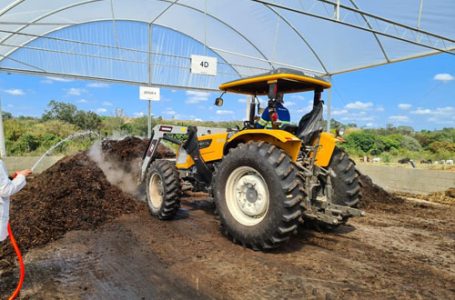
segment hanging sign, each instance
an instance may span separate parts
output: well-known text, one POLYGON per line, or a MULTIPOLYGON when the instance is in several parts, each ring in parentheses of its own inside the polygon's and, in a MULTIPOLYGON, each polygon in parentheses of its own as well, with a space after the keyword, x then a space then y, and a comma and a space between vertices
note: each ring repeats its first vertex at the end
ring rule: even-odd
POLYGON ((214 76, 217 75, 217 58, 215 57, 211 57, 195 55, 191 55, 191 73, 197 74, 212 75, 214 76))
POLYGON ((160 89, 156 87, 142 86, 140 86, 139 94, 139 98, 142 100, 160 101, 160 89))

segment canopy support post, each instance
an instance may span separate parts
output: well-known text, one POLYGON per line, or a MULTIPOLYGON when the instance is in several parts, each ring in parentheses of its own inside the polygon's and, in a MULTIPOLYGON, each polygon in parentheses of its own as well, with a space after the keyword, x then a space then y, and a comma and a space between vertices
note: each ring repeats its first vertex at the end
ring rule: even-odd
MULTIPOLYGON (((330 132, 331 128, 331 113, 332 95, 332 88, 328 89, 327 104, 327 132, 330 132)), ((328 77, 328 81, 332 84, 332 77, 330 74, 328 77)))
MULTIPOLYGON (((148 41, 149 39, 148 48, 148 85, 151 86, 152 84, 152 32, 152 23, 149 23, 148 28, 148 41)), ((151 100, 147 100, 148 104, 147 123, 147 138, 151 138, 152 127, 151 124, 152 109, 151 104, 151 100)))

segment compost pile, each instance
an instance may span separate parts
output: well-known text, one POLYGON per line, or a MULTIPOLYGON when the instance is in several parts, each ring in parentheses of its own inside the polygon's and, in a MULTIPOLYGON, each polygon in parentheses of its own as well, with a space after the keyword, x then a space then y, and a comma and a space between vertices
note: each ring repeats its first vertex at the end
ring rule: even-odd
MULTIPOLYGON (((103 141, 101 145, 101 149, 107 161, 108 160, 118 162, 122 164, 124 170, 128 172, 133 171, 132 166, 136 160, 141 160, 149 144, 149 140, 136 137, 127 137, 121 140, 107 140, 103 141)), ((157 158, 174 158, 175 156, 174 152, 161 144, 159 144, 156 154, 157 158)))
POLYGON ((370 177, 359 172, 359 180, 361 187, 361 193, 362 197, 359 203, 359 207, 363 209, 376 208, 381 208, 385 204, 401 204, 405 200, 386 191, 382 188, 374 183, 370 177))
POLYGON ((437 203, 449 205, 455 205, 455 188, 449 188, 448 190, 440 192, 435 192, 425 195, 427 194, 418 194, 403 192, 396 192, 393 194, 404 197, 424 200, 437 203))
MULTIPOLYGON (((139 204, 130 196, 108 182, 102 171, 88 157, 85 153, 80 153, 61 160, 46 171, 30 180, 24 189, 12 198, 11 205, 11 217, 10 222, 21 249, 25 252, 31 248, 43 245, 60 238, 67 232, 73 230, 87 230, 92 229, 122 214, 134 212, 139 204)), ((11 247, 0 250, 0 260, 13 255, 11 247)))
MULTIPOLYGON (((44 245, 60 238, 67 232, 73 230, 91 230, 106 222, 115 218, 121 214, 134 212, 141 206, 132 195, 125 193, 121 186, 115 186, 106 176, 106 171, 94 162, 89 153, 83 152, 72 156, 66 157, 44 172, 29 180, 25 188, 11 199, 11 218, 10 222, 19 245, 24 253, 31 248, 44 245)), ((128 172, 137 171, 141 159, 148 145, 148 140, 132 137, 128 137, 122 140, 106 140, 102 142, 100 155, 104 159, 121 165, 125 172, 120 175, 125 176, 128 172)), ((166 147, 162 146, 158 148, 157 156, 162 158, 175 156, 173 152, 166 147)), ((3 247, 0 251, 0 261, 13 257, 12 247, 3 247)), ((97 146, 95 144, 90 153, 97 146)), ((133 186, 139 183, 134 181, 133 186)))

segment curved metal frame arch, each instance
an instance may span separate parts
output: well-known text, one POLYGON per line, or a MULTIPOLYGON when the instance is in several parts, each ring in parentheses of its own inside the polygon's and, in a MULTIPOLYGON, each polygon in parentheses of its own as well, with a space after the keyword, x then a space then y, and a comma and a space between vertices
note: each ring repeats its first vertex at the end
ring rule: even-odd
POLYGON ((175 5, 187 8, 196 11, 212 18, 230 29, 238 35, 240 36, 258 52, 266 61, 271 67, 273 69, 275 69, 273 65, 270 61, 260 49, 254 45, 254 43, 250 41, 247 37, 227 23, 211 14, 203 11, 194 7, 192 7, 188 5, 180 3, 176 3, 179 1, 172 2, 168 0, 161 0, 159 1, 167 2, 171 2, 172 4, 171 6, 175 5))
MULTIPOLYGON (((12 37, 16 34, 18 34, 24 29, 34 24, 39 21, 55 14, 78 6, 85 5, 89 3, 98 2, 103 1, 101 0, 88 0, 81 2, 72 4, 58 9, 50 12, 32 20, 29 24, 26 24, 17 30, 16 32, 9 35, 0 41, 0 45, 12 37)), ((18 49, 12 49, 5 54, 5 56, 9 56, 9 55, 17 50, 18 49)), ((21 46, 25 45, 31 42, 36 39, 35 37, 35 39, 31 39, 25 43, 24 42, 21 46)), ((47 32, 45 35, 49 34, 51 32, 47 32)), ((72 25, 65 25, 66 27, 72 25)), ((20 2, 24 1, 26 0, 23 0, 20 2)), ((63 27, 59 27, 57 28, 61 28, 63 27)), ((0 59, 0 61, 2 60, 4 59, 0 59)))
MULTIPOLYGON (((372 34, 373 34, 387 62, 390 62, 390 60, 386 52, 384 47, 376 33, 373 32, 372 34)), ((373 28, 371 25, 371 24, 365 16, 366 15, 361 14, 362 20, 363 18, 366 24, 367 24, 368 28, 373 29, 373 28)), ((349 0, 356 9, 359 9, 359 7, 355 2, 355 0, 349 0)))
MULTIPOLYGON (((73 25, 67 25, 56 28, 47 32, 41 36, 36 35, 35 37, 30 39, 26 42, 12 50, 8 52, 8 56, 4 56, 0 61, 0 63, 3 59, 8 58, 16 52, 24 47, 28 44, 38 39, 43 38, 50 38, 46 36, 55 32, 72 27, 81 26, 94 23, 101 22, 108 22, 113 20, 106 18, 77 24, 73 25)), ((155 24, 157 26, 176 32, 198 43, 203 44, 203 42, 199 40, 192 36, 188 35, 173 28, 166 26, 155 24)), ((229 63, 217 50, 207 46, 213 53, 215 53, 226 62, 239 77, 241 77, 240 72, 235 68, 233 64, 229 63)), ((57 39, 57 40, 90 45, 95 46, 113 48, 117 48, 109 45, 103 45, 81 42, 73 40, 57 39)), ((121 19, 117 19, 117 21, 123 21, 132 22, 147 25, 151 23, 137 20, 121 19)), ((147 54, 150 52, 137 49, 132 49, 119 47, 118 49, 129 51, 133 51, 147 54)), ((29 65, 42 71, 46 71, 43 69, 35 66, 29 65)), ((88 78, 94 78, 89 76, 85 76, 88 78)), ((17 61, 21 64, 23 62, 17 61)), ((47 51, 46 49, 41 51, 47 51)), ((111 59, 115 60, 114 58, 111 59)))
POLYGON ((311 51, 326 73, 326 74, 330 74, 328 70, 322 60, 311 45, 309 43, 297 29, 292 25, 288 19, 281 15, 281 14, 271 7, 269 5, 263 4, 266 7, 270 10, 276 15, 280 18, 297 34, 310 50, 311 51))
MULTIPOLYGON (((203 11, 184 4, 178 3, 179 0, 172 2, 168 0, 160 0, 171 4, 159 14, 151 23, 149 22, 148 24, 153 24, 165 13, 174 5, 178 5, 207 15, 217 21, 231 30, 238 35, 254 48, 264 59, 268 63, 272 69, 274 69, 273 65, 260 49, 255 46, 249 39, 240 32, 225 22, 211 14, 207 14, 203 11)), ((18 29, 17 33, 41 20, 58 13, 78 6, 85 5, 90 3, 102 1, 103 0, 90 0, 82 2, 75 3, 58 9, 50 12, 35 19, 29 24, 27 24, 18 29)), ((113 20, 108 18, 106 19, 102 19, 71 25, 66 25, 55 28, 41 35, 44 36, 56 31, 72 26, 76 26, 80 24, 87 24, 92 22, 113 20)), ((13 53, 18 49, 23 46, 35 40, 37 38, 33 38, 17 47, 16 49, 12 49, 5 54, 0 60, 1 61, 13 53)), ((206 45, 210 50, 217 54, 233 68, 240 77, 239 71, 230 63, 219 53, 217 51, 206 45)), ((11 34, 4 38, 0 43, 6 41, 15 34, 11 34)), ((192 38, 200 43, 204 43, 198 40, 187 34, 181 33, 185 35, 192 38)), ((169 29, 178 32, 177 30, 167 26, 161 26, 169 29)), ((144 23, 146 22, 135 20, 125 20, 128 21, 135 21, 144 23)), ((25 0, 20 1, 17 5, 24 1, 25 0)), ((118 20, 123 20, 121 19, 115 19, 118 20)))

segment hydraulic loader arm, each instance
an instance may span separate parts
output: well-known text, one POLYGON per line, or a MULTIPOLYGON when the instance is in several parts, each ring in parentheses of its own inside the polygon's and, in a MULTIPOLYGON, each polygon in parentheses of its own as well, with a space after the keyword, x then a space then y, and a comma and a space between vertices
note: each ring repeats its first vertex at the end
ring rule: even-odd
MULTIPOLYGON (((152 135, 148 146, 144 154, 141 169, 141 182, 145 179, 145 175, 148 167, 154 161, 156 157, 156 151, 161 140, 166 140, 172 143, 180 144, 180 142, 166 136, 168 134, 172 134, 187 135, 188 127, 184 126, 164 125, 159 124, 153 128, 152 135)), ((226 129, 220 128, 197 127, 197 134, 200 135, 210 132, 214 133, 219 132, 226 131, 226 129)))

